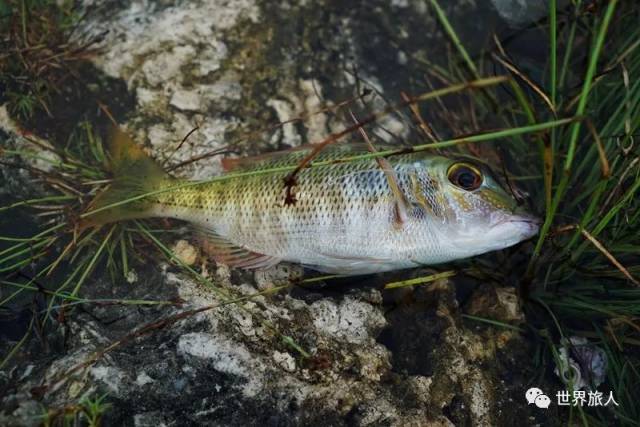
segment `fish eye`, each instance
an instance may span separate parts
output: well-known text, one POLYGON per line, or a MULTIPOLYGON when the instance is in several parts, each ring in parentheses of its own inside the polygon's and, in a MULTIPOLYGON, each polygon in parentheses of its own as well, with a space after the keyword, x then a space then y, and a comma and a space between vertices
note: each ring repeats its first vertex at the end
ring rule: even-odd
POLYGON ((467 191, 472 191, 478 189, 481 185, 483 181, 483 177, 480 171, 475 167, 467 163, 456 163, 451 165, 447 173, 449 181, 454 185, 467 191))

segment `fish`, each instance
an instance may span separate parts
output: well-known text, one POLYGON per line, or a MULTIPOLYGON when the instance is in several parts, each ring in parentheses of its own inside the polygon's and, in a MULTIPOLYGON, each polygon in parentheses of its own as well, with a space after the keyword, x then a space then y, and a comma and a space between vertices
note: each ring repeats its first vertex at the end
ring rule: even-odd
POLYGON ((228 159, 222 161, 226 171, 218 178, 202 182, 191 182, 170 176, 121 130, 115 130, 111 145, 112 185, 93 200, 85 217, 85 226, 95 227, 118 221, 158 217, 178 219, 190 223, 201 237, 204 249, 216 262, 245 269, 265 269, 282 262, 296 263, 321 272, 350 276, 435 265, 474 256, 514 245, 533 236, 539 231, 540 220, 525 210, 485 163, 472 158, 411 151, 387 157, 383 163, 369 156, 356 156, 371 152, 363 143, 336 143, 323 150, 314 158, 312 167, 301 168, 292 180, 292 172, 314 147, 304 147, 250 158, 228 159), (350 162, 343 158, 355 156, 350 162))

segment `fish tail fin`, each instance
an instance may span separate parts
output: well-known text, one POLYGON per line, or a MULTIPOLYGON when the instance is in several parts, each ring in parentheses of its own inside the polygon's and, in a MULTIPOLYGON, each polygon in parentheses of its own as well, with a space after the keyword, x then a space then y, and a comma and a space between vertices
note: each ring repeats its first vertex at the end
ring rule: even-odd
POLYGON ((163 182, 167 182, 169 177, 160 165, 150 157, 124 132, 115 126, 110 135, 110 168, 113 175, 113 181, 109 187, 95 197, 82 217, 80 229, 84 229, 124 220, 145 218, 151 216, 150 210, 153 206, 153 202, 148 198, 142 197, 147 193, 159 189, 163 182))

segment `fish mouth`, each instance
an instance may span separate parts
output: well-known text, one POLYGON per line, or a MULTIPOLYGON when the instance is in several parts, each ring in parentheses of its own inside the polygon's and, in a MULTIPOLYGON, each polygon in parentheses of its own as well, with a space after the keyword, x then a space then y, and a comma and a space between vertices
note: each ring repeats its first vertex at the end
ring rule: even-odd
POLYGON ((470 233, 466 234, 458 233, 455 239, 450 239, 450 242, 462 250, 469 251, 470 247, 474 248, 470 251, 475 254, 484 253, 490 251, 503 249, 529 239, 537 234, 542 221, 533 215, 520 213, 516 214, 494 213, 492 224, 483 224, 483 227, 477 228, 471 227, 470 233))
POLYGON ((527 214, 520 214, 518 215, 512 215, 505 218, 501 220, 494 224, 492 228, 502 226, 509 224, 518 225, 522 227, 521 233, 522 235, 521 241, 527 239, 537 234, 542 223, 541 219, 535 216, 527 214))
POLYGON ((502 221, 503 222, 519 222, 530 223, 535 225, 539 227, 542 223, 542 219, 539 218, 533 215, 514 215, 502 221))

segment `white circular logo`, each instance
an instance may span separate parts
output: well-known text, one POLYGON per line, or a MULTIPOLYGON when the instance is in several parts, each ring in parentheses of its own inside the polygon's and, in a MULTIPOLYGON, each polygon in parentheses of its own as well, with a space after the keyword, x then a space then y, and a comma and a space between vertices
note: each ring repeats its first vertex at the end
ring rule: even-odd
POLYGON ((525 396, 527 400, 528 404, 535 404, 538 408, 545 409, 549 407, 551 403, 550 398, 546 395, 544 393, 540 388, 532 387, 526 391, 525 396))
POLYGON ((544 394, 542 390, 538 388, 533 387, 529 389, 528 389, 525 395, 529 405, 535 402, 536 397, 537 397, 544 394))
POLYGON ((547 409, 550 406, 551 402, 550 398, 546 395, 542 394, 542 395, 537 396, 534 402, 535 405, 539 408, 547 409))

